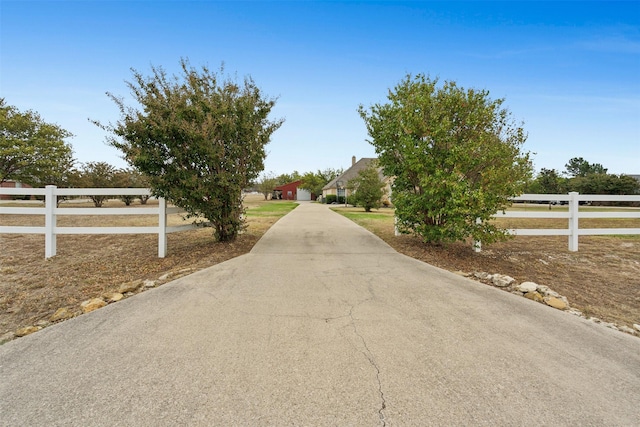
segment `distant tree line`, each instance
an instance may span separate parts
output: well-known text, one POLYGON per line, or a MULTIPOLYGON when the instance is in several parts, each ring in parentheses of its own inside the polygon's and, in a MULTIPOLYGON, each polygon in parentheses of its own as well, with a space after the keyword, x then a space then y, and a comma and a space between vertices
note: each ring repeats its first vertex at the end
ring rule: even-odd
POLYGON ((535 178, 528 184, 526 192, 537 194, 563 194, 574 191, 583 194, 616 195, 627 195, 640 194, 640 181, 628 175, 607 173, 608 169, 597 163, 591 163, 579 156, 570 160, 565 166, 565 171, 559 172, 554 169, 542 168, 535 178))
MULTIPOLYGON (((105 162, 89 162, 81 164, 79 168, 72 170, 69 181, 67 186, 78 188, 149 188, 149 183, 147 177, 140 172, 132 168, 122 169, 117 169, 113 166, 105 162)), ((149 198, 149 195, 121 195, 113 194, 128 206, 137 198, 142 204, 146 204, 149 198)), ((97 195, 89 196, 96 207, 101 207, 110 196, 97 195)))

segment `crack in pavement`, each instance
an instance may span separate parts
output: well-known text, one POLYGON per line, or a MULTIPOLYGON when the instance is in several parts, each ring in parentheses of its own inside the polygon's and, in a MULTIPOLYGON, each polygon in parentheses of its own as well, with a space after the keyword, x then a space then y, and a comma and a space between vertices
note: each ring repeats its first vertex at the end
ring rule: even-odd
POLYGON ((354 348, 358 349, 364 356, 375 370, 376 374, 377 389, 381 402, 380 407, 378 410, 378 414, 382 427, 387 426, 384 414, 386 407, 386 399, 382 388, 382 384, 380 376, 381 372, 365 339, 358 330, 353 313, 354 309, 360 305, 376 298, 371 289, 369 289, 371 296, 364 300, 360 301, 355 304, 350 304, 346 301, 342 302, 349 304, 350 308, 348 314, 330 317, 324 316, 315 316, 307 314, 281 314, 254 312, 249 312, 242 310, 235 310, 236 312, 250 316, 263 316, 271 319, 286 318, 293 318, 317 320, 323 321, 326 323, 341 319, 350 319, 349 323, 355 334, 360 340, 362 344, 361 349, 354 345, 354 348))
POLYGON ((297 314, 280 314, 257 312, 249 312, 241 310, 233 310, 237 313, 249 316, 257 316, 271 318, 283 318, 302 319, 319 320, 328 323, 331 321, 346 318, 350 315, 343 315, 331 317, 321 316, 316 316, 305 314, 295 315, 297 314))
MULTIPOLYGON (((362 335, 359 332, 355 323, 355 320, 353 316, 353 311, 356 305, 352 305, 349 312, 349 316, 354 332, 361 340, 366 351, 362 351, 362 353, 374 368, 376 371, 376 378, 378 385, 378 392, 380 396, 381 401, 381 405, 378 411, 379 416, 383 427, 387 426, 383 411, 386 409, 386 402, 384 394, 382 387, 380 376, 380 369, 375 361, 371 351, 368 346, 366 341, 362 335)), ((359 303, 358 305, 364 302, 369 301, 366 300, 359 303)))

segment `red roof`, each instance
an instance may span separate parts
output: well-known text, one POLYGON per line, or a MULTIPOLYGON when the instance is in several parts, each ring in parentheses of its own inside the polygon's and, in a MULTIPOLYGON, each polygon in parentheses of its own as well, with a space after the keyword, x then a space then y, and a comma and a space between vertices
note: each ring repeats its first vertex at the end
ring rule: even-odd
POLYGON ((274 188, 274 190, 283 191, 292 190, 290 189, 295 189, 301 185, 302 181, 298 180, 293 182, 282 185, 274 188))

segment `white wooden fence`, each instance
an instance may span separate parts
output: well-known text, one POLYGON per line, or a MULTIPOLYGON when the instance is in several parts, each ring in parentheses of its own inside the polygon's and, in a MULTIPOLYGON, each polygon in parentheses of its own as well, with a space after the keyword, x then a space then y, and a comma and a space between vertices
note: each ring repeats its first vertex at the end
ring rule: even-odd
MULTIPOLYGON (((578 251, 578 236, 583 235, 640 235, 640 228, 579 228, 579 219, 584 218, 640 218, 640 210, 599 212, 579 210, 580 202, 612 202, 640 202, 640 195, 598 195, 580 194, 576 192, 565 194, 524 194, 511 200, 516 201, 529 201, 568 202, 568 211, 563 212, 541 211, 507 211, 493 216, 497 218, 568 218, 568 227, 564 229, 509 229, 510 234, 527 236, 568 235, 568 246, 569 251, 578 251)), ((476 241, 473 248, 478 253, 481 249, 481 243, 476 241)))
MULTIPOLYGON (((0 214, 45 215, 45 226, 0 226, 0 234, 45 234, 45 258, 56 256, 56 236, 68 234, 158 234, 158 257, 165 258, 167 251, 167 234, 195 228, 193 224, 177 226, 167 226, 167 214, 182 213, 182 209, 174 207, 167 207, 166 200, 160 197, 158 207, 114 208, 57 208, 57 196, 111 196, 130 195, 135 196, 150 195, 150 190, 142 188, 88 188, 80 189, 58 188, 52 185, 45 188, 0 188, 0 195, 22 195, 45 196, 45 207, 10 207, 0 206, 0 214), (158 215, 158 226, 107 227, 61 227, 56 224, 58 215, 158 215)), ((495 217, 514 218, 568 218, 568 227, 564 229, 509 229, 510 234, 535 236, 548 235, 565 235, 569 237, 569 251, 578 251, 578 235, 640 235, 640 228, 603 228, 591 229, 579 228, 579 218, 640 218, 640 210, 600 212, 586 211, 579 211, 579 202, 606 201, 640 202, 640 196, 588 195, 573 192, 565 195, 539 194, 524 194, 512 200, 517 201, 535 201, 568 202, 568 211, 563 212, 529 211, 510 211, 496 214, 495 217)), ((475 241, 474 250, 480 252, 481 242, 475 241)))
POLYGON ((180 208, 168 207, 165 198, 159 198, 157 207, 150 207, 144 206, 132 208, 71 208, 57 207, 57 196, 120 196, 128 195, 135 196, 150 195, 150 190, 143 188, 58 188, 52 185, 45 188, 0 188, 0 195, 23 195, 44 196, 44 207, 16 207, 0 206, 0 214, 29 215, 45 215, 45 226, 6 226, 0 225, 0 234, 45 234, 45 259, 56 255, 56 235, 85 234, 158 234, 158 258, 165 258, 167 251, 167 234, 195 228, 193 224, 174 226, 167 226, 167 214, 185 212, 180 208), (101 227, 62 227, 57 225, 57 218, 61 215, 158 215, 158 226, 101 227))

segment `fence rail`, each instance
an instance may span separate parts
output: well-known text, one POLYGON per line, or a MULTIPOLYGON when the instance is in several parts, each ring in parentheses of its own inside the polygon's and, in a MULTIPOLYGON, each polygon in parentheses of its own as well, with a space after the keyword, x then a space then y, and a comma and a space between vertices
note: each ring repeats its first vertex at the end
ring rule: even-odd
POLYGON ((140 188, 76 188, 72 189, 53 186, 48 186, 44 188, 0 188, 0 195, 18 195, 44 196, 45 207, 10 207, 0 206, 0 214, 25 215, 45 215, 45 226, 0 226, 0 234, 45 234, 45 259, 56 255, 56 235, 99 234, 158 234, 158 258, 164 258, 167 253, 167 234, 195 228, 193 224, 174 226, 167 226, 167 215, 185 212, 178 207, 168 207, 165 198, 158 198, 158 207, 114 208, 73 208, 57 207, 57 196, 121 196, 125 195, 136 196, 150 196, 150 189, 140 188), (83 216, 92 215, 158 215, 158 226, 98 227, 62 227, 57 225, 57 217, 61 215, 83 216))
MULTIPOLYGON (((568 212, 507 211, 503 213, 494 214, 494 218, 566 218, 568 222, 568 227, 564 229, 508 229, 511 234, 523 236, 540 236, 565 235, 569 237, 568 246, 569 251, 578 251, 578 236, 583 235, 640 235, 640 228, 579 228, 579 219, 584 218, 640 218, 640 210, 608 212, 580 211, 580 202, 640 202, 640 195, 600 195, 580 194, 576 192, 565 194, 524 194, 511 200, 516 201, 523 201, 568 202, 568 212)), ((475 240, 473 244, 475 252, 481 251, 481 242, 475 240)))

